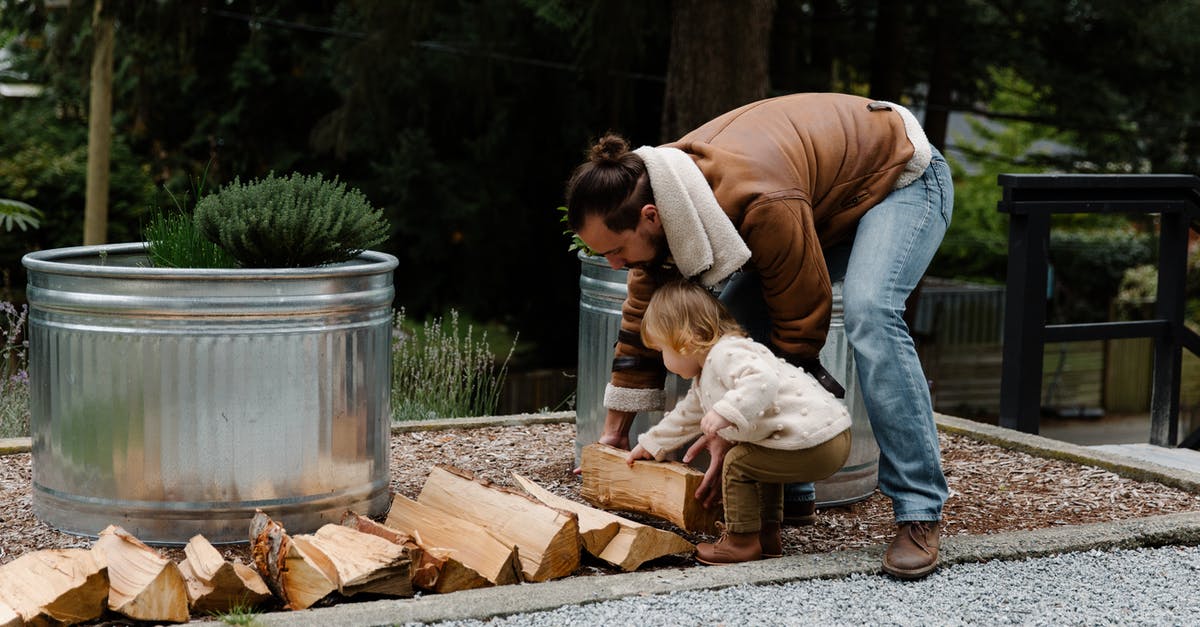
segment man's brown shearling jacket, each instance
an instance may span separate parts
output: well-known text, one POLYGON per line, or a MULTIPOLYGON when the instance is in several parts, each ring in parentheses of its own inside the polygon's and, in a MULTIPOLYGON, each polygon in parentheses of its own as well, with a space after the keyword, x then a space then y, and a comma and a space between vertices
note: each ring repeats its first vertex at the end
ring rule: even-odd
MULTIPOLYGON (((861 216, 888 195, 915 154, 900 113, 863 97, 839 94, 794 94, 751 103, 716 118, 666 146, 680 149, 692 157, 705 177, 724 213, 729 217, 752 253, 746 268, 759 273, 772 325, 771 339, 777 353, 796 360, 815 359, 825 341, 831 314, 831 285, 821 249, 850 239, 861 216)), ((612 380, 613 388, 661 389, 665 375, 660 354, 639 345, 640 319, 653 291, 663 282, 679 276, 677 271, 666 269, 630 269, 612 380)), ((637 410, 650 408, 617 407, 613 409, 637 410)))

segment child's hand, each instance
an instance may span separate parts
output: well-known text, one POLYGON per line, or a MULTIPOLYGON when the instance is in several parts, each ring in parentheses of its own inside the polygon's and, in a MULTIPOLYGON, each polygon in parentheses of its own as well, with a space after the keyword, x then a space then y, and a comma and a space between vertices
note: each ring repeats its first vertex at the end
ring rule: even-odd
POLYGON ((635 461, 642 459, 654 460, 654 456, 647 451, 641 444, 639 444, 629 452, 625 460, 628 465, 632 467, 635 461))
POLYGON ((700 425, 702 430, 706 435, 713 436, 717 435, 717 431, 733 425, 734 424, 727 420, 715 411, 710 411, 703 416, 700 425))

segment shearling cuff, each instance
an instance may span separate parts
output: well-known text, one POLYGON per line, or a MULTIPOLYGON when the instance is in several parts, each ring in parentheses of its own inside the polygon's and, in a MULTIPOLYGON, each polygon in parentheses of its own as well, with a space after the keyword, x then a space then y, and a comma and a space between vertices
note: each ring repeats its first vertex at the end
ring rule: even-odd
POLYGON ((883 101, 877 101, 881 104, 889 106, 899 114, 904 122, 906 134, 914 149, 914 154, 895 184, 893 189, 900 189, 912 183, 922 176, 932 160, 932 152, 931 145, 924 131, 916 117, 906 108, 894 103, 883 101))
POLYGON ((633 412, 662 410, 664 406, 664 392, 660 389, 642 389, 617 387, 610 383, 606 387, 604 397, 604 406, 608 409, 633 412))

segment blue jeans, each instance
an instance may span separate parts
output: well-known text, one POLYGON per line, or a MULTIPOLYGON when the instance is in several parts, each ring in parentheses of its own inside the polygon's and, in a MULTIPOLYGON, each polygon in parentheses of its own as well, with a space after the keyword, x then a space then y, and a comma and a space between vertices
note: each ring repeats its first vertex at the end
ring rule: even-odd
MULTIPOLYGON (((892 500, 896 522, 938 520, 949 491, 940 464, 940 450, 928 384, 904 318, 905 302, 925 272, 950 223, 953 209, 953 191, 949 166, 935 148, 932 163, 920 179, 892 193, 865 214, 858 224, 853 240, 825 250, 825 260, 832 281, 843 280, 844 322, 871 425, 880 450, 879 489, 892 500)), ((746 273, 729 282, 720 297, 756 340, 769 344, 770 324, 757 275, 746 273)), ((788 501, 815 500, 812 484, 789 484, 786 495, 788 501)))

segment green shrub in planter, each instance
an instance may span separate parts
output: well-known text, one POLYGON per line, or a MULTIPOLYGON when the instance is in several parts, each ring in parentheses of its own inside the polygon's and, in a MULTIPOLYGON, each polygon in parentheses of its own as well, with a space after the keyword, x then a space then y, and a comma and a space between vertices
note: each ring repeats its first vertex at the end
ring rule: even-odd
POLYGON ((373 208, 361 192, 347 188, 337 180, 326 181, 320 175, 308 176, 293 174, 285 179, 272 175, 244 184, 236 180, 219 191, 201 198, 195 209, 196 224, 202 234, 229 253, 244 268, 277 268, 318 266, 345 261, 386 240, 389 228, 380 210, 373 208))

